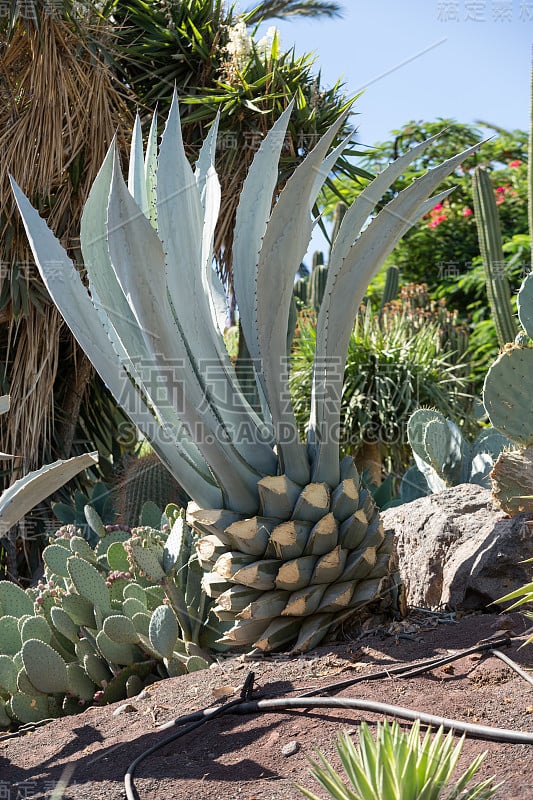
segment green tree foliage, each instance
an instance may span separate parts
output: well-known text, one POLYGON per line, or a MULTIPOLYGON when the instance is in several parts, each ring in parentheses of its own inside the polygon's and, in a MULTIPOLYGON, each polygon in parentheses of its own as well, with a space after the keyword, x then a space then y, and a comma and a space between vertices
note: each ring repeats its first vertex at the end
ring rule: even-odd
MULTIPOLYGON (((417 143, 442 132, 394 185, 385 201, 443 158, 489 136, 488 141, 442 184, 456 188, 448 199, 439 204, 408 233, 395 249, 387 261, 400 267, 401 283, 426 281, 433 298, 446 298, 448 306, 459 312, 461 321, 470 325, 470 348, 473 358, 474 377, 480 382, 489 362, 497 351, 498 343, 488 307, 484 273, 479 254, 479 246, 473 206, 471 171, 480 164, 488 170, 493 183, 500 219, 505 260, 501 265, 509 280, 512 292, 516 292, 525 273, 529 271, 530 247, 527 217, 527 155, 528 141, 527 133, 520 130, 509 131, 484 123, 469 126, 450 119, 439 119, 433 122, 412 122, 393 132, 390 140, 378 144, 364 157, 363 164, 368 170, 376 172, 417 143)), ((344 179, 336 182, 336 188, 350 200, 361 191, 361 183, 352 183, 344 179)), ((331 213, 337 200, 336 194, 328 197, 327 210, 331 213)))

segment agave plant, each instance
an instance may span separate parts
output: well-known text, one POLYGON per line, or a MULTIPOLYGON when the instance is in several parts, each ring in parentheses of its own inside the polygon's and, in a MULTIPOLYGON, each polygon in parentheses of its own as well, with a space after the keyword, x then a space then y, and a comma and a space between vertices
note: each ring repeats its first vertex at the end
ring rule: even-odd
POLYGON ((315 224, 311 211, 323 183, 347 142, 329 151, 348 114, 341 115, 292 174, 272 205, 285 133, 292 109, 290 104, 263 140, 245 179, 238 208, 234 236, 234 279, 241 324, 253 362, 262 413, 254 412, 240 389, 223 341, 220 318, 226 313, 221 288, 212 266, 212 247, 221 193, 214 165, 217 125, 213 124, 193 171, 186 158, 182 141, 177 99, 175 95, 157 155, 155 117, 144 155, 139 121, 134 128, 128 182, 124 182, 115 146, 110 149, 86 202, 81 225, 81 246, 88 275, 89 293, 62 247, 14 181, 13 188, 42 278, 66 321, 118 402, 147 436, 154 449, 195 502, 188 517, 201 536, 197 546, 207 592, 216 599, 219 619, 233 623, 223 643, 267 650, 293 643, 298 652, 316 644, 340 620, 358 614, 363 606, 393 589, 399 581, 391 564, 392 544, 350 458, 339 462, 340 401, 347 347, 355 316, 369 281, 402 234, 450 191, 428 197, 474 148, 449 159, 401 192, 361 231, 378 199, 429 142, 423 143, 385 169, 347 210, 332 249, 325 294, 318 317, 308 444, 300 441, 288 390, 286 343, 294 277, 306 251, 315 224))
MULTIPOLYGON (((318 752, 320 763, 311 762, 313 776, 332 798, 339 800, 435 800, 439 798, 450 800, 460 797, 464 800, 487 800, 494 795, 500 785, 494 785, 491 777, 473 785, 472 781, 487 753, 477 756, 454 785, 450 783, 463 747, 464 735, 454 747, 452 730, 445 737, 441 726, 432 738, 429 728, 422 741, 420 735, 420 724, 417 719, 408 732, 403 732, 397 722, 378 724, 375 740, 367 724, 363 722, 360 728, 360 741, 357 749, 348 733, 339 737, 336 747, 349 783, 345 782, 340 774, 336 772, 324 755, 318 752)), ((303 787, 298 786, 303 795, 311 800, 319 800, 318 796, 303 787)))

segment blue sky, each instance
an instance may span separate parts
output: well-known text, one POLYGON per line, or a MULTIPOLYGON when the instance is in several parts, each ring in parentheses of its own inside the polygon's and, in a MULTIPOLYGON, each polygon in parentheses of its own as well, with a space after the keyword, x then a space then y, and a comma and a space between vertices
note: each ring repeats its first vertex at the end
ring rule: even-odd
POLYGON ((359 129, 358 140, 368 145, 386 139, 391 130, 412 119, 435 119, 439 117, 452 117, 461 122, 485 120, 507 128, 529 128, 529 90, 531 55, 533 39, 533 0, 499 0, 444 2, 440 0, 364 0, 344 0, 344 19, 276 21, 281 37, 283 50, 295 44, 297 53, 314 52, 321 70, 323 84, 332 85, 340 76, 345 81, 347 94, 353 94, 366 86, 364 94, 353 108, 359 115, 353 118, 359 129))

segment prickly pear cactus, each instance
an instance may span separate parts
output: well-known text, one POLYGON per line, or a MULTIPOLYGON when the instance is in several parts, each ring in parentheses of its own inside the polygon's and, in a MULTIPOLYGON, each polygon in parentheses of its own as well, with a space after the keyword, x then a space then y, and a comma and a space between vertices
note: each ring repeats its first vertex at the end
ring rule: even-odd
POLYGON ((413 451, 415 466, 409 469, 403 477, 400 492, 401 502, 408 502, 422 496, 441 491, 448 487, 468 482, 490 488, 489 474, 499 453, 511 444, 508 438, 499 431, 493 428, 484 429, 472 444, 467 442, 458 426, 439 412, 431 409, 419 409, 411 415, 407 428, 409 443, 413 451))
POLYGON ((533 349, 531 345, 533 330, 533 272, 524 279, 518 294, 518 316, 524 331, 519 334, 514 344, 506 346, 489 369, 484 382, 483 401, 492 424, 510 439, 513 450, 500 456, 491 474, 493 496, 496 503, 510 515, 533 509, 533 502, 529 497, 533 492, 532 460, 531 456, 533 445, 533 349))
POLYGON ((202 645, 206 621, 211 605, 201 587, 201 570, 197 562, 193 535, 177 506, 167 506, 161 530, 145 527, 129 531, 116 526, 106 527, 93 518, 91 528, 102 535, 93 550, 72 524, 62 527, 43 552, 44 577, 35 588, 24 591, 10 582, 0 582, 0 728, 33 721, 62 713, 75 713, 91 702, 113 702, 141 690, 147 678, 181 674, 208 666, 211 658, 202 645))

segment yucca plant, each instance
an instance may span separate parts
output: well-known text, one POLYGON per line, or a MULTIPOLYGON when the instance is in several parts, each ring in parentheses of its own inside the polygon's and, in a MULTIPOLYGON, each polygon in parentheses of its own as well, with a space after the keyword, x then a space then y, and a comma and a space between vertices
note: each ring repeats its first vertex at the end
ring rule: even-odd
MULTIPOLYGON (((429 728, 422 741, 420 737, 420 723, 416 719, 409 732, 403 732, 397 722, 378 724, 375 740, 366 722, 361 724, 359 744, 356 748, 348 732, 340 736, 337 743, 337 750, 348 780, 349 785, 320 752, 318 762, 312 762, 312 775, 332 798, 340 800, 444 800, 455 800, 460 797, 464 800, 486 800, 494 795, 498 787, 493 785, 492 778, 470 785, 486 754, 477 756, 453 787, 450 782, 462 750, 464 735, 454 747, 452 730, 444 737, 441 727, 432 738, 429 728)), ((311 800, 321 800, 316 795, 299 785, 303 795, 311 800)))
POLYGON ((318 318, 311 416, 307 446, 300 441, 288 389, 286 341, 294 277, 308 246, 314 224, 311 211, 321 186, 347 141, 328 152, 347 116, 343 113, 300 164, 272 203, 278 176, 277 167, 293 103, 284 112, 264 139, 251 165, 241 193, 234 235, 234 283, 242 328, 253 363, 263 411, 254 413, 240 390, 222 338, 221 317, 225 316, 224 297, 212 265, 213 239, 221 192, 214 165, 217 125, 213 124, 193 172, 184 153, 177 100, 175 96, 157 156, 155 118, 144 155, 138 121, 134 132, 127 185, 123 178, 115 146, 110 149, 86 202, 81 225, 81 246, 88 275, 90 295, 60 244, 16 184, 12 184, 36 260, 47 287, 70 328, 117 399, 197 505, 189 510, 189 519, 202 536, 197 545, 207 592, 217 599, 217 617, 233 624, 223 638, 224 643, 267 650, 293 643, 297 652, 317 644, 338 621, 358 614, 363 606, 393 590, 399 580, 391 564, 392 544, 350 458, 339 463, 340 400, 347 347, 357 309, 370 279, 403 233, 450 191, 428 198, 444 176, 454 171, 471 149, 442 163, 394 198, 361 232, 376 201, 427 143, 423 143, 385 169, 346 212, 331 253, 326 290, 318 318))

